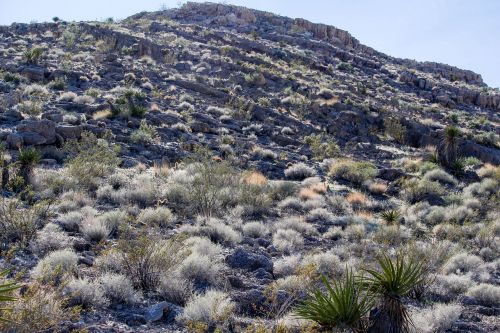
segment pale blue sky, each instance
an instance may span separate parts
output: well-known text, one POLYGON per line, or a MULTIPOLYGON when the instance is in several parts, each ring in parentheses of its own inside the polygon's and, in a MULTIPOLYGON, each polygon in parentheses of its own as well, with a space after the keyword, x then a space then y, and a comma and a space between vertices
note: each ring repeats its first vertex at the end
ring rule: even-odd
MULTIPOLYGON (((233 0, 225 2, 268 11, 286 16, 305 18, 314 22, 330 24, 348 31, 363 43, 387 54, 398 57, 441 62, 480 73, 486 83, 493 87, 500 87, 500 1, 493 0, 330 0, 233 0)), ((119 19, 141 11, 157 10, 163 5, 174 7, 180 3, 176 0, 4 0, 0 0, 0 24, 5 25, 13 22, 50 21, 52 17, 57 16, 66 20, 92 20, 112 17, 119 19)))

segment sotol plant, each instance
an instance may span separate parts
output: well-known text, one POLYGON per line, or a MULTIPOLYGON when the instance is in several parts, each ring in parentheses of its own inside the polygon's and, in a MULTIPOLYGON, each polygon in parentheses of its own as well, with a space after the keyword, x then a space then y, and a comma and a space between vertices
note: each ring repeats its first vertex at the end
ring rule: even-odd
POLYGON ((365 289, 375 296, 380 297, 378 308, 372 319, 373 319, 370 331, 375 332, 394 333, 409 332, 412 323, 409 312, 403 302, 402 298, 408 295, 413 291, 415 287, 423 284, 425 279, 423 264, 413 259, 406 257, 402 254, 398 253, 394 261, 386 255, 381 256, 377 260, 380 269, 363 269, 368 274, 359 278, 359 282, 365 289))
POLYGON ((327 291, 323 292, 319 289, 315 290, 312 295, 296 308, 295 312, 300 317, 311 320, 328 329, 347 329, 356 332, 363 330, 363 320, 368 312, 373 307, 373 297, 365 293, 361 293, 356 282, 352 271, 347 271, 344 280, 339 282, 335 281, 331 283, 322 275, 321 279, 327 291))

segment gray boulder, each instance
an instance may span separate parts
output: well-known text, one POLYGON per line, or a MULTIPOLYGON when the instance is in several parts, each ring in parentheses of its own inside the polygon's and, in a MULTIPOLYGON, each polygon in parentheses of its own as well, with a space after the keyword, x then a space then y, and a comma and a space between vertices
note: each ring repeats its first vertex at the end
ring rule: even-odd
POLYGON ((271 273, 273 269, 273 263, 269 257, 264 254, 254 253, 246 250, 242 247, 238 248, 231 254, 226 258, 227 264, 232 268, 238 268, 245 269, 250 271, 254 271, 261 268, 271 273))

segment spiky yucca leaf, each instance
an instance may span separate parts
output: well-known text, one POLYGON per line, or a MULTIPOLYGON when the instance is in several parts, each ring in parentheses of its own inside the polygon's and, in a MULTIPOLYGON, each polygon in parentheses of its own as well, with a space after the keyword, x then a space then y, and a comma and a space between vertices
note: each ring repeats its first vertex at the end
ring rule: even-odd
POLYGON ((321 279, 327 291, 323 292, 318 288, 304 301, 296 308, 295 313, 302 318, 311 320, 327 328, 340 327, 349 328, 353 330, 358 330, 362 325, 362 320, 368 312, 373 307, 373 298, 365 294, 361 294, 356 283, 354 275, 351 271, 347 271, 344 280, 340 282, 334 281, 331 284, 322 274, 321 279))
MULTIPOLYGON (((14 282, 3 282, 1 283, 0 284, 0 304, 2 304, 6 302, 11 302, 16 300, 16 299, 13 295, 12 297, 12 292, 17 289, 21 287, 14 282)), ((1 317, 1 311, 4 311, 9 309, 7 308, 0 308, 0 322, 6 322, 7 320, 1 317)), ((8 273, 10 271, 6 270, 3 270, 5 271, 0 272, 0 279, 4 278, 8 273)))

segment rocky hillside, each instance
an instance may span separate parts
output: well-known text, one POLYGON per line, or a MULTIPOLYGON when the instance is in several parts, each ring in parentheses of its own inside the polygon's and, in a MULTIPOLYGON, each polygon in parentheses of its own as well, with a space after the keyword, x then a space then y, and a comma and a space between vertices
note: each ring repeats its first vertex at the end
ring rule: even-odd
MULTIPOLYGON (((66 22, 55 18, 53 23, 15 24, 0 27, 0 139, 2 143, 2 201, 0 215, 0 268, 9 269, 8 278, 22 285, 10 310, 0 314, 15 321, 4 325, 14 332, 87 329, 92 332, 164 331, 171 332, 317 332, 322 326, 296 316, 296 307, 321 283, 320 274, 337 281, 376 265, 381 252, 421 263, 424 278, 411 292, 400 296, 416 324, 412 332, 490 332, 500 329, 498 318, 500 302, 499 271, 500 91, 488 87, 477 73, 443 64, 394 58, 364 45, 346 31, 330 26, 231 5, 189 2, 180 8, 136 14, 119 22, 66 22), (51 308, 36 307, 49 301, 51 308)), ((377 315, 384 306, 378 303, 360 319, 371 332, 387 332, 387 327, 377 329, 377 315)))

